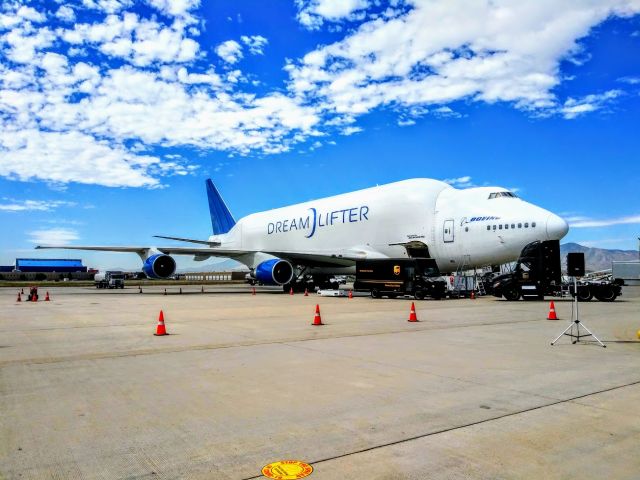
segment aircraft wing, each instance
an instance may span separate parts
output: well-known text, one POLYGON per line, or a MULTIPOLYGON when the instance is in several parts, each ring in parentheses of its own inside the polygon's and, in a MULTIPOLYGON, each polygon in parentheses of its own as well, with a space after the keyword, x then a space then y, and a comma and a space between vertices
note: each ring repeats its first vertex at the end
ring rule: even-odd
POLYGON ((199 257, 213 256, 233 258, 253 253, 265 253, 291 262, 298 265, 324 267, 345 267, 354 265, 356 261, 367 258, 367 252, 362 250, 348 250, 340 252, 311 252, 266 250, 239 250, 220 248, 165 247, 158 247, 159 251, 169 255, 173 254, 180 255, 193 255, 199 257))
POLYGON ((55 249, 78 250, 106 251, 117 252, 128 252, 132 253, 143 254, 149 250, 150 250, 150 247, 124 246, 87 246, 65 245, 58 246, 50 245, 39 245, 34 248, 37 249, 55 249))
MULTIPOLYGON (((376 257, 380 255, 363 249, 350 249, 342 251, 317 251, 311 252, 268 250, 243 250, 209 247, 211 248, 179 247, 154 247, 153 249, 168 255, 192 255, 200 261, 212 256, 219 257, 234 258, 254 253, 265 253, 291 262, 297 265, 323 267, 346 267, 354 265, 357 260, 365 259, 372 256, 376 257)), ((58 246, 50 245, 38 245, 35 249, 57 249, 136 253, 142 257, 153 247, 129 246, 87 246, 65 245, 58 246)))

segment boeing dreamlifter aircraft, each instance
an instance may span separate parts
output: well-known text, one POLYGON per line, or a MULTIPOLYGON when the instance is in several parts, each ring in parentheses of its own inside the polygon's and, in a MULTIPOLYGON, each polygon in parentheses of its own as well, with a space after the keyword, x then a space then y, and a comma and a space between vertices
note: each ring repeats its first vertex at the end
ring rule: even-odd
POLYGON ((151 279, 167 278, 175 272, 176 263, 171 255, 193 255, 195 260, 205 260, 213 256, 231 258, 249 266, 255 279, 265 284, 281 285, 286 289, 302 285, 302 281, 311 277, 316 286, 326 286, 331 276, 354 273, 356 260, 379 258, 429 257, 434 258, 442 274, 454 271, 463 263, 468 268, 499 264, 516 260, 523 247, 532 241, 559 240, 568 232, 568 224, 557 215, 520 199, 510 191, 499 187, 480 187, 459 190, 441 181, 420 178, 411 179, 249 215, 236 222, 210 179, 206 182, 213 232, 207 241, 163 236, 156 237, 204 245, 196 247, 38 246, 44 248, 91 250, 138 253, 143 262, 142 271, 151 279))

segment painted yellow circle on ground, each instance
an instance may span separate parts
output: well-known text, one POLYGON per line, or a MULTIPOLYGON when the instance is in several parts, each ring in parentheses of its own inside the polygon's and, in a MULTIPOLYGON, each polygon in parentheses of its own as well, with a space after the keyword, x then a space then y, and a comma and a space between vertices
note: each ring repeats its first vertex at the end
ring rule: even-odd
POLYGON ((263 467, 262 472, 263 475, 269 478, 279 480, 296 480, 309 476, 313 471, 313 467, 310 465, 300 461, 292 460, 281 460, 283 461, 274 462, 263 467))

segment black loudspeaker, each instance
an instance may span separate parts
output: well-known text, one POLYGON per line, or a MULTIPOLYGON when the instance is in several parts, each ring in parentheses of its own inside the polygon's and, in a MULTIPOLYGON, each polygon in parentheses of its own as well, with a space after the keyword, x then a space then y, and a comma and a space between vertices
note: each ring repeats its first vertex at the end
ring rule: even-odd
POLYGON ((579 277, 585 275, 585 264, 584 253, 568 253, 566 259, 567 257, 567 272, 569 276, 579 277))

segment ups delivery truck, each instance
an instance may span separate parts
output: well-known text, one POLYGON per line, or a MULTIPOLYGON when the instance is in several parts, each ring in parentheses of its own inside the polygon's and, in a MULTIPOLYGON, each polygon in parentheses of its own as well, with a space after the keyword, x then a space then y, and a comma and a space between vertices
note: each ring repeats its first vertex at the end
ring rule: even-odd
POLYGON ((417 299, 423 299, 427 296, 437 299, 444 297, 446 292, 446 282, 441 279, 439 270, 434 259, 428 258, 401 258, 397 259, 376 259, 357 261, 356 266, 356 278, 354 284, 354 290, 365 291, 370 291, 372 298, 379 298, 386 295, 390 299, 400 295, 412 295, 417 299))

